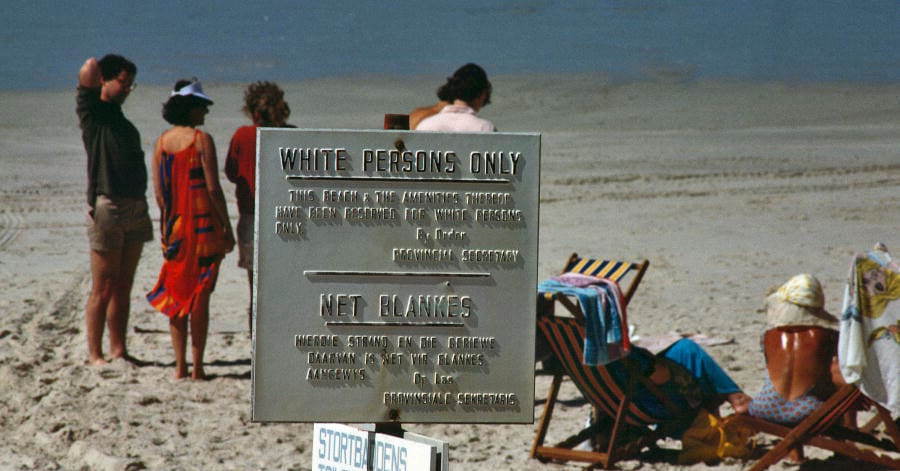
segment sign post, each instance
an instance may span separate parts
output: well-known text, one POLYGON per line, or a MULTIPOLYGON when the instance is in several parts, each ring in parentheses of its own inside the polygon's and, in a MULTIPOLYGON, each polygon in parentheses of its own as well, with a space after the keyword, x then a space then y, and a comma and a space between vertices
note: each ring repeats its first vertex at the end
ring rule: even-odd
POLYGON ((253 421, 273 422, 416 423, 533 423, 535 306, 537 271, 540 135, 519 133, 449 134, 400 131, 353 131, 274 129, 258 130, 256 261, 254 282, 253 421))

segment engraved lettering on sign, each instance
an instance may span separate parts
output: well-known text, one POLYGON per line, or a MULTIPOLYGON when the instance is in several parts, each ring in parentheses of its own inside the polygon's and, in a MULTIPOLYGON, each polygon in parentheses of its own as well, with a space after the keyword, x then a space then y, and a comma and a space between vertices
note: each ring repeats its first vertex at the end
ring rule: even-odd
POLYGON ((327 202, 358 203, 360 200, 359 191, 353 190, 322 190, 322 201, 327 202))
POLYGON ((463 262, 482 263, 494 263, 513 264, 518 261, 519 250, 493 250, 471 249, 464 249, 461 254, 463 262))
POLYGON ((363 169, 367 172, 414 173, 456 173, 458 163, 456 153, 452 151, 418 150, 414 151, 406 150, 402 151, 395 149, 363 149, 363 169))
POLYGON ((434 239, 440 241, 461 241, 465 239, 466 233, 465 231, 458 231, 454 229, 448 229, 436 228, 434 232, 434 239))
POLYGON ((422 249, 400 248, 394 248, 392 251, 392 260, 400 262, 451 262, 454 260, 453 251, 450 249, 422 249))
POLYGON ((381 191, 377 190, 374 191, 376 203, 383 204, 391 204, 396 203, 398 199, 396 191, 381 191))
POLYGON ((423 220, 427 218, 427 211, 423 208, 405 208, 404 211, 405 218, 408 220, 423 220))
POLYGON ((283 170, 297 170, 305 172, 336 171, 343 171, 348 169, 347 162, 347 150, 342 148, 315 148, 279 147, 279 152, 283 170))
POLYGON ((302 202, 315 201, 315 194, 313 190, 288 190, 289 194, 289 198, 292 203, 298 203, 302 202))
POLYGON ((320 352, 312 351, 307 353, 307 358, 308 364, 339 364, 344 365, 356 363, 356 352, 320 352))
POLYGON ((442 375, 435 372, 433 375, 434 380, 434 384, 453 384, 454 380, 453 376, 446 375, 442 375))
POLYGON ((497 193, 475 192, 468 192, 465 194, 466 204, 471 205, 494 205, 498 206, 503 205, 508 205, 512 203, 512 198, 510 193, 497 193))
POLYGON ((440 353, 437 355, 438 359, 437 364, 441 366, 457 366, 480 367, 485 365, 485 358, 484 354, 478 353, 440 353))
POLYGON ((475 151, 470 154, 470 170, 473 174, 502 175, 516 174, 518 169, 519 161, 522 156, 520 152, 499 152, 493 151, 483 152, 475 151))
POLYGON ((275 207, 275 217, 279 219, 298 219, 303 217, 306 213, 305 208, 301 206, 287 205, 279 205, 275 207))
POLYGON ((338 336, 334 335, 295 335, 295 345, 298 349, 305 347, 338 347, 339 345, 338 336))
POLYGON ((392 365, 400 365, 404 364, 404 353, 392 352, 381 352, 380 354, 381 366, 392 365))
POLYGON ((398 219, 399 213, 395 208, 365 207, 346 207, 343 212, 344 218, 350 221, 388 221, 398 219))
POLYGON ((448 338, 448 347, 452 349, 492 349, 496 348, 496 337, 472 337, 452 336, 448 338))
POLYGON ((389 338, 385 335, 377 336, 379 335, 349 335, 347 338, 347 345, 351 348, 385 348, 389 347, 389 338))
POLYGON ((359 299, 363 296, 356 294, 351 295, 345 294, 322 293, 320 296, 320 316, 331 316, 344 317, 348 316, 357 317, 358 305, 359 299))
POLYGON ((452 404, 453 394, 448 392, 383 392, 383 403, 388 406, 397 405, 445 405, 452 404))
POLYGON ((446 205, 451 204, 456 205, 460 203, 460 198, 458 193, 454 192, 417 191, 416 191, 404 191, 402 201, 405 204, 417 204, 440 205, 446 205))
POLYGON ((450 208, 433 208, 434 218, 437 221, 464 221, 471 220, 468 209, 450 208))
POLYGON ((485 222, 508 222, 517 223, 523 221, 523 216, 521 210, 513 209, 475 209, 475 220, 485 222))
POLYGON ((362 368, 307 368, 306 381, 364 381, 366 380, 366 370, 362 368))
POLYGON ((318 219, 322 220, 329 219, 337 219, 339 215, 337 208, 329 207, 309 207, 308 210, 308 215, 309 219, 318 219))
POLYGON ((397 295, 381 294, 379 298, 379 316, 384 317, 400 317, 451 318, 467 318, 471 315, 472 305, 472 300, 469 296, 453 295, 409 295, 405 300, 397 295))
POLYGON ((497 393, 478 392, 474 393, 458 393, 456 396, 456 403, 463 405, 490 406, 502 405, 509 406, 516 406, 519 402, 515 393, 497 393))
POLYGON ((304 227, 302 222, 285 222, 275 221, 275 234, 288 234, 300 236, 304 236, 304 227))

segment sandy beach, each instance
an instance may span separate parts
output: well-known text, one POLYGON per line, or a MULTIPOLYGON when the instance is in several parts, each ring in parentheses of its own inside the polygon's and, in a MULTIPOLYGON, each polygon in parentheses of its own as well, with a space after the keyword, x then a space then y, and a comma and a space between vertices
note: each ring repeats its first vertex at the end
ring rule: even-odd
MULTIPOLYGON (((601 75, 493 77, 493 104, 480 113, 504 131, 541 132, 542 152, 539 275, 543 279, 557 273, 570 253, 650 262, 650 268, 628 311, 641 336, 678 331, 735 339, 732 343, 707 349, 751 396, 763 385, 764 364, 758 341, 765 324, 761 310, 766 290, 801 272, 815 274, 824 285, 827 310, 838 312, 852 255, 881 242, 900 255, 900 85, 669 82, 614 84, 601 75)), ((311 470, 312 424, 261 424, 250 422, 250 340, 246 329, 247 281, 234 253, 225 260, 212 301, 206 372, 213 377, 207 382, 175 382, 167 319, 152 309, 143 296, 154 285, 162 260, 157 241, 146 244, 132 295, 129 349, 142 365, 119 361, 103 367, 87 367, 83 307, 91 283, 86 232, 85 157, 76 116, 74 82, 71 89, 45 92, 0 92, 0 281, 0 385, 0 470, 267 469, 311 470)), ((302 128, 380 129, 383 113, 401 113, 430 102, 441 77, 358 77, 282 84, 293 111, 290 122, 302 128)), ((448 441, 453 469, 576 470, 578 465, 542 464, 528 457, 534 425, 410 425, 409 430, 448 441)), ((204 128, 214 136, 222 166, 231 133, 248 120, 240 113, 243 84, 203 84, 215 102, 204 128)), ((159 113, 168 89, 141 85, 123 107, 141 133, 148 159, 156 138, 166 126, 159 113)), ((548 441, 558 440, 581 425, 588 410, 570 382, 565 384, 548 441)), ((664 460, 622 462, 622 469, 740 470, 744 462, 680 467, 664 460)), ((840 469, 830 453, 807 448, 811 461, 799 470, 840 469)), ((222 175, 231 214, 237 216, 232 186, 222 175)), ((550 378, 536 378, 536 397, 545 397, 550 378)), ((780 463, 771 469, 799 469, 780 463)), ((160 213, 151 210, 156 230, 160 213)))

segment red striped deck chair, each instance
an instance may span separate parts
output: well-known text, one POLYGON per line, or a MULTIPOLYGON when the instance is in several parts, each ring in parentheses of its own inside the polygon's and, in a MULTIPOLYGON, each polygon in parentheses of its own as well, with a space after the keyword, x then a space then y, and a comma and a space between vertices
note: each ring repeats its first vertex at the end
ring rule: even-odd
MULTIPOLYGON (((606 468, 613 466, 616 461, 640 451, 645 445, 654 444, 656 437, 668 435, 666 424, 643 411, 630 401, 630 395, 638 387, 646 388, 654 394, 672 415, 692 419, 695 413, 680 410, 652 382, 627 360, 619 360, 631 374, 625 384, 618 383, 605 367, 583 365, 584 317, 579 304, 566 296, 555 293, 543 293, 538 300, 538 343, 548 350, 553 378, 531 451, 531 457, 543 461, 581 461, 606 468), (594 409, 594 423, 553 446, 544 445, 563 377, 569 377, 594 409), (575 446, 589 439, 606 450, 602 452, 575 450, 575 446), (557 300, 573 317, 555 317, 555 304, 557 300), (658 426, 651 430, 650 425, 658 426)), ((614 280, 621 285, 625 304, 629 303, 649 266, 649 261, 629 262, 582 258, 574 252, 565 263, 562 273, 572 272, 614 280)), ((683 427, 682 423, 670 422, 673 427, 683 427)))
POLYGON ((748 469, 752 471, 761 471, 783 459, 793 447, 808 445, 825 449, 852 459, 871 463, 889 469, 900 469, 900 431, 887 410, 865 397, 857 387, 850 385, 841 387, 810 415, 798 424, 792 427, 781 425, 746 415, 739 416, 741 421, 759 432, 782 437, 781 441, 748 469), (837 425, 841 418, 847 411, 875 407, 877 417, 883 419, 885 439, 863 429, 853 430, 837 425))
POLYGON ((654 444, 657 438, 671 435, 678 430, 682 430, 696 415, 696 410, 682 410, 661 392, 654 383, 626 358, 615 362, 627 372, 627 380, 617 379, 608 366, 590 366, 582 364, 584 333, 583 323, 576 317, 539 316, 538 323, 539 333, 546 339, 558 363, 529 456, 542 461, 580 461, 589 463, 589 469, 600 466, 606 469, 613 467, 616 461, 629 457, 654 444), (545 440, 562 380, 567 375, 595 410, 595 422, 553 446, 544 446, 545 440), (658 419, 630 400, 639 388, 644 388, 656 397, 672 417, 681 418, 677 420, 658 419), (573 448, 589 438, 605 451, 585 451, 573 448))

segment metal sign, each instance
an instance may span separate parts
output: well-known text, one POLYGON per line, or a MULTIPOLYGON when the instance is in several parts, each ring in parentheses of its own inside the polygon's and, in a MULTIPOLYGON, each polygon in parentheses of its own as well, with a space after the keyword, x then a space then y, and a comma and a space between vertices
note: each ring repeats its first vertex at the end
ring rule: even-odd
POLYGON ((310 422, 533 423, 533 377, 537 268, 540 135, 507 133, 451 134, 398 131, 336 131, 263 128, 258 131, 256 261, 254 284, 253 419, 259 421, 310 422))
POLYGON ((386 434, 372 432, 341 424, 330 423, 326 424, 316 423, 314 429, 312 454, 313 458, 312 469, 326 471, 443 471, 449 470, 447 460, 448 443, 419 435, 406 433, 402 438, 386 434), (443 460, 438 456, 443 452, 443 460))

